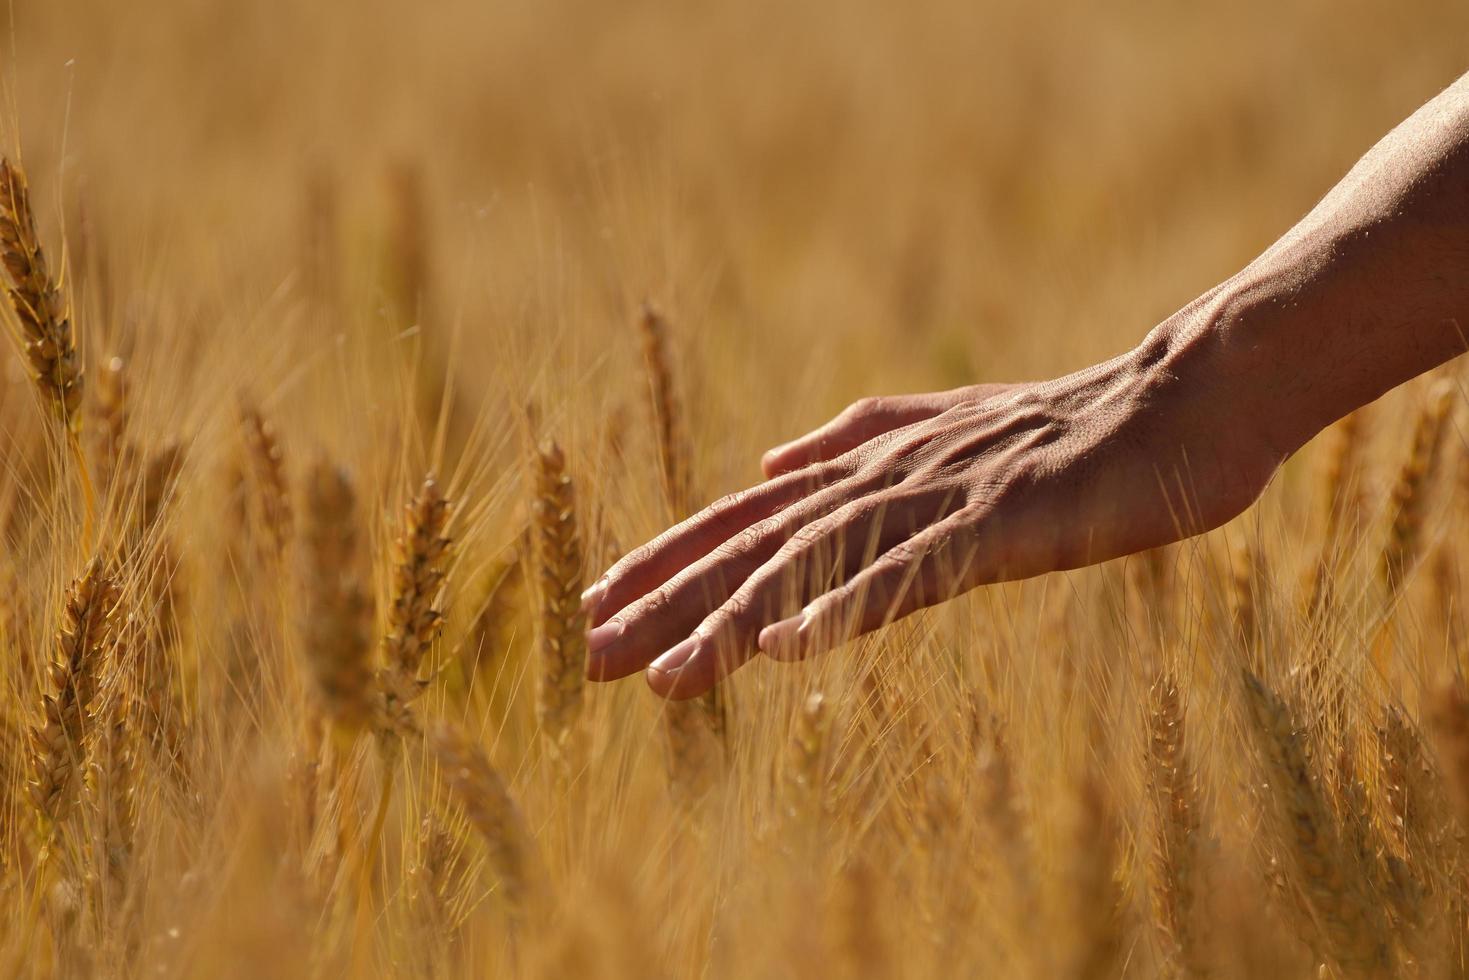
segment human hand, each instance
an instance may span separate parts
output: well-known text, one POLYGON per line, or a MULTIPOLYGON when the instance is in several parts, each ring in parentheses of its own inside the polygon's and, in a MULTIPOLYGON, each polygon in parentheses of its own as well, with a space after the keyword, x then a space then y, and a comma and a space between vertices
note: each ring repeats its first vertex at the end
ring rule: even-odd
POLYGON ((864 399, 815 432, 765 454, 766 484, 728 496, 622 558, 586 595, 590 678, 609 681, 644 669, 655 693, 680 699, 702 694, 759 651, 781 660, 808 656, 976 586, 1094 563, 1199 533, 1234 516, 1254 500, 1283 456, 1239 417, 1223 427, 1213 411, 1224 397, 1213 371, 1197 368, 1213 358, 1199 342, 1177 343, 1172 331, 1157 331, 1137 352, 1050 382, 975 387, 928 395, 864 399))
POLYGON ((1337 418, 1464 351, 1469 292, 1462 270, 1469 207, 1469 82, 1468 73, 1380 141, 1312 211, 1250 265, 1164 322, 1129 354, 1055 381, 862 401, 825 427, 765 455, 768 483, 725 498, 618 561, 587 594, 589 677, 606 681, 644 669, 655 692, 680 699, 701 694, 755 654, 804 657, 975 586, 1098 562, 1209 530, 1239 513, 1257 496, 1281 461, 1337 418))

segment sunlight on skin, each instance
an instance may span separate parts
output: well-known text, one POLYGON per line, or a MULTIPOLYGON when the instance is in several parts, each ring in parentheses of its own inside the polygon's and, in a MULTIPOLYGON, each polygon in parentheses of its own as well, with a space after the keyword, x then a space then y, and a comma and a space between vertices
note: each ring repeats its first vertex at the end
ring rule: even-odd
POLYGON ((1469 80, 1466 75, 1388 135, 1297 225, 1245 269, 1157 326, 1134 351, 1052 382, 968 387, 945 393, 861 400, 825 426, 764 456, 765 484, 722 499, 618 561, 586 594, 590 678, 607 681, 644 670, 654 692, 679 699, 702 694, 759 651, 781 660, 809 656, 978 586, 1101 562, 1212 529, 1241 513, 1262 491, 1280 463, 1331 422, 1466 349, 1460 325, 1469 315, 1469 280, 1461 274, 1469 230, 1469 80))

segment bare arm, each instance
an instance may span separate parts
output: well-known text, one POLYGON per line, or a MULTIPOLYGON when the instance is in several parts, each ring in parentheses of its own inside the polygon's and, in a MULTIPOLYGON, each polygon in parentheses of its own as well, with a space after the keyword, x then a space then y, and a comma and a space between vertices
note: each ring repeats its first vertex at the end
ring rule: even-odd
POLYGON ((1328 424, 1401 383, 1463 352, 1469 315, 1469 78, 1467 74, 1407 119, 1373 147, 1303 220, 1256 260, 1216 291, 1219 313, 1214 326, 1240 380, 1262 403, 1254 407, 1283 453, 1293 452, 1328 424))
POLYGON ((863 400, 817 431, 765 455, 766 483, 725 498, 620 560, 588 593, 590 676, 607 681, 644 669, 656 692, 679 698, 701 694, 757 652, 781 658, 806 656, 979 585, 1099 562, 1208 530, 1236 516, 1256 498, 1280 463, 1330 422, 1466 349, 1462 325, 1469 321, 1469 82, 1465 76, 1390 133, 1297 225, 1249 266, 1160 324, 1132 352, 1054 381, 966 388, 944 393, 863 400))

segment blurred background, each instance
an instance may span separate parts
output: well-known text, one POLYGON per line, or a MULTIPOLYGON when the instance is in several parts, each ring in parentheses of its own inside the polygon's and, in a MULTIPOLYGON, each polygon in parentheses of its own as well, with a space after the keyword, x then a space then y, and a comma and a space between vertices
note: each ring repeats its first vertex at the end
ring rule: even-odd
POLYGON ((153 316, 160 305, 193 310, 265 300, 301 283, 303 226, 329 201, 349 277, 368 268, 399 233, 404 185, 421 201, 435 318, 462 331, 464 364, 516 354, 574 384, 619 366, 630 310, 641 297, 657 298, 681 329, 680 351, 720 376, 701 392, 705 408, 757 446, 808 428, 858 395, 1058 374, 1120 351, 1166 315, 1237 269, 1303 214, 1369 145, 1466 67, 1469 9, 1460 3, 1244 2, 1217 8, 1160 3, 880 2, 469 2, 151 0, 145 7, 49 0, 12 5, 1 22, 8 144, 19 143, 51 225, 84 207, 120 283, 116 320, 153 316))
MULTIPOLYGON (((1305 453, 1252 511, 1217 535, 1131 563, 984 590, 802 668, 756 661, 733 681, 728 780, 702 809, 675 806, 657 737, 674 714, 636 681, 588 689, 589 765, 570 793, 534 726, 531 600, 496 609, 493 563, 522 554, 528 492, 515 436, 525 418, 562 441, 579 496, 588 574, 681 516, 659 488, 636 312, 644 299, 659 305, 694 447, 695 504, 757 480, 759 452, 819 424, 859 396, 1060 375, 1125 350, 1175 309, 1234 273, 1305 213, 1373 142, 1469 67, 1469 3, 1356 0, 1233 3, 820 0, 420 0, 15 0, 0 7, 0 150, 23 157, 47 247, 63 257, 88 372, 126 357, 128 431, 151 453, 178 439, 188 459, 156 549, 179 551, 181 703, 188 708, 200 791, 176 799, 159 773, 144 785, 148 900, 89 932, 73 927, 112 858, 75 863, 78 899, 6 890, 15 919, 38 914, 59 950, 46 962, 19 938, 16 955, 39 964, 173 957, 175 976, 400 974, 411 955, 438 964, 449 943, 408 914, 440 796, 405 775, 385 831, 379 893, 342 875, 298 889, 345 845, 326 817, 285 852, 278 826, 319 809, 285 790, 313 749, 294 572, 241 557, 242 441, 236 400, 258 407, 253 444, 287 505, 318 452, 349 467, 357 484, 378 609, 388 608, 401 504, 433 468, 456 506, 442 661, 486 677, 429 686, 423 716, 459 720, 503 771, 546 856, 567 931, 507 940, 479 865, 454 900, 470 977, 546 960, 542 975, 651 976, 638 957, 665 957, 674 976, 828 976, 811 911, 871 861, 868 915, 902 938, 899 975, 1054 976, 1055 953, 1087 925, 1067 872, 1079 866, 1102 894, 1118 870, 1139 880, 1151 849, 1141 721, 1160 663, 1178 671, 1219 833, 1200 848, 1226 865, 1215 932, 1237 976, 1318 976, 1316 949, 1287 935, 1273 904, 1279 873, 1252 802, 1262 779, 1238 751, 1233 667, 1258 644, 1271 683, 1306 681, 1319 706, 1350 690, 1355 708, 1313 760, 1337 760, 1399 697, 1421 719, 1418 691, 1462 636, 1457 524, 1412 511, 1433 561, 1431 616, 1375 593, 1382 516, 1396 529, 1421 381, 1371 411, 1359 471, 1337 470, 1375 526, 1352 552, 1328 654, 1305 603, 1339 549, 1305 453), (801 822, 783 791, 811 692, 826 692, 835 722, 830 823, 801 822), (1077 847, 1064 829, 1082 783, 1108 790, 1126 833, 1114 836, 1091 805, 1077 847), (1402 640, 1396 674, 1371 675, 1361 654, 1389 621, 1402 640), (996 822, 1031 827, 1036 862, 994 832, 996 822), (1213 561, 1241 539, 1255 541, 1241 561, 1213 561)), ((29 669, 0 671, 34 715, 37 651, 51 649, 63 587, 97 545, 12 345, 5 347, 0 397, 0 649, 29 669)), ((362 738, 336 813, 347 830, 366 825, 376 756, 362 738)), ((7 756, 0 811, 20 812, 22 770, 7 756)), ((136 474, 103 487, 103 515, 143 484, 136 474)), ((1435 850, 1421 863, 1429 885, 1463 874, 1435 850)), ((1135 976, 1165 962, 1127 939, 1135 976)), ((86 411, 107 411, 98 383, 86 411)))

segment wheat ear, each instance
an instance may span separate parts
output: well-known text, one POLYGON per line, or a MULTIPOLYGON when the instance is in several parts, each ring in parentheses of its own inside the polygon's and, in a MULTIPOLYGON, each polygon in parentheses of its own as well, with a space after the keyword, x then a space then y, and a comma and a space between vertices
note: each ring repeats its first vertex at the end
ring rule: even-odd
POLYGON ((48 821, 58 821, 65 813, 75 776, 84 762, 84 721, 97 688, 97 676, 118 595, 117 585, 103 570, 100 560, 94 558, 70 587, 63 610, 62 623, 56 642, 56 655, 49 672, 52 691, 42 697, 42 723, 30 729, 32 780, 27 784, 30 797, 39 814, 48 821))
POLYGON ((1380 560, 1380 574, 1390 595, 1396 595, 1419 558, 1422 547, 1422 529, 1429 502, 1428 491, 1440 461, 1446 423, 1453 404, 1453 390, 1446 383, 1437 386, 1416 422, 1411 451, 1398 476, 1392 492, 1390 507, 1391 518, 1387 538, 1380 560))
POLYGON ((542 731, 556 748, 564 747, 581 711, 587 654, 583 634, 584 618, 580 610, 583 566, 573 483, 566 470, 563 452, 553 441, 546 440, 535 451, 532 511, 539 618, 538 639, 540 669, 536 716, 542 731))
POLYGON ((1285 702, 1253 674, 1245 670, 1243 684, 1248 718, 1266 770, 1265 802, 1274 818, 1275 835, 1291 872, 1287 879, 1299 901, 1298 910, 1304 913, 1303 934, 1320 938, 1314 945, 1351 974, 1385 975, 1391 968, 1391 951, 1384 938, 1386 928, 1381 907, 1372 900, 1359 877, 1353 874, 1334 817, 1311 768, 1305 735, 1285 702))
POLYGON ((11 280, 4 290, 18 319, 20 345, 32 377, 56 417, 74 432, 79 425, 83 390, 83 375, 70 315, 57 279, 51 273, 38 235, 24 173, 18 165, 0 157, 0 258, 11 280))
POLYGON ((1461 827, 1469 827, 1469 692, 1461 679, 1451 679, 1434 691, 1429 705, 1428 720, 1450 802, 1461 827))
POLYGON ((372 717, 371 608, 358 574, 359 538, 356 497, 350 478, 342 469, 323 460, 313 467, 307 485, 306 518, 304 532, 306 551, 304 640, 306 655, 324 713, 344 734, 357 732, 372 717))
POLYGON ((127 453, 127 432, 129 420, 128 385, 125 362, 119 357, 112 357, 101 367, 94 389, 94 402, 91 428, 98 483, 105 490, 113 480, 113 476, 127 453))
POLYGON ((792 742, 790 776, 793 816, 815 817, 822 813, 826 804, 826 788, 830 730, 832 722, 828 705, 823 694, 814 692, 806 698, 797 715, 792 742))
MULTIPOLYGON (((678 396, 668 338, 670 324, 654 304, 644 301, 639 313, 638 324, 648 384, 650 410, 654 426, 656 451, 665 500, 675 519, 682 519, 690 513, 693 500, 689 439, 681 403, 678 396)), ((696 700, 710 731, 722 743, 727 734, 728 718, 727 688, 717 686, 696 700)), ((687 719, 681 719, 684 710, 675 708, 666 715, 676 726, 687 727, 687 719)))
POLYGON ((0 261, 9 276, 4 290, 15 315, 18 328, 16 338, 30 374, 44 402, 65 430, 67 449, 73 459, 85 507, 83 539, 92 540, 96 517, 96 494, 80 440, 83 371, 69 311, 58 280, 49 268, 37 231, 25 176, 20 166, 0 157, 0 261))
POLYGON ((1174 958, 1181 969, 1196 969, 1199 958, 1199 938, 1192 924, 1198 888, 1200 815, 1196 778, 1185 740, 1185 707, 1178 683, 1172 675, 1164 673, 1154 683, 1149 691, 1147 719, 1147 783, 1152 795, 1157 830, 1153 866, 1154 902, 1174 958))
POLYGON ((253 492, 258 504, 261 522, 269 538, 272 557, 277 559, 284 555, 290 541, 293 519, 289 485, 285 468, 284 451, 275 428, 253 405, 242 404, 240 408, 241 429, 246 449, 245 461, 254 483, 253 492))
POLYGON ((650 303, 645 302, 641 308, 638 323, 649 389, 649 402, 655 429, 655 446, 666 502, 674 517, 680 519, 688 515, 690 504, 690 475, 687 436, 674 382, 674 376, 667 342, 668 324, 662 314, 650 303))
POLYGON ((540 877, 534 845, 523 816, 500 774, 491 764, 483 749, 460 731, 441 722, 430 730, 427 743, 438 764, 440 776, 453 799, 461 806, 468 821, 485 842, 493 869, 500 878, 502 893, 512 909, 522 909, 532 896, 540 877))
POLYGON ((1361 463, 1365 441, 1365 413, 1357 411, 1343 418, 1334 428, 1334 439, 1322 479, 1324 527, 1320 559, 1313 568, 1307 610, 1313 621, 1322 622, 1335 600, 1333 579, 1341 551, 1354 541, 1361 527, 1363 507, 1360 480, 1361 463))
MULTIPOLYGON (((138 780, 136 742, 128 723, 131 712, 129 694, 120 685, 101 699, 103 703, 94 712, 94 743, 87 771, 87 783, 95 813, 95 851, 111 885, 120 889, 125 883, 136 830, 138 780)), ((127 641, 122 630, 113 638, 114 661, 124 658, 123 648, 127 641)))
POLYGON ((513 633, 512 628, 525 585, 525 563, 523 555, 528 534, 519 538, 508 554, 496 560, 482 578, 479 601, 472 607, 475 611, 473 620, 453 648, 449 659, 458 665, 462 682, 466 688, 477 686, 477 678, 485 677, 490 667, 509 647, 513 633))
POLYGON ((1258 603, 1264 588, 1262 563, 1263 559, 1256 548, 1245 542, 1234 549, 1230 558, 1228 605, 1233 636, 1251 662, 1258 655, 1263 637, 1263 624, 1258 603))
POLYGON ((387 629, 383 644, 383 683, 389 726, 402 730, 416 729, 407 708, 424 687, 419 675, 424 658, 441 631, 444 620, 441 603, 451 543, 446 533, 451 507, 431 474, 405 509, 404 520, 393 547, 392 595, 387 614, 387 629))

